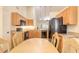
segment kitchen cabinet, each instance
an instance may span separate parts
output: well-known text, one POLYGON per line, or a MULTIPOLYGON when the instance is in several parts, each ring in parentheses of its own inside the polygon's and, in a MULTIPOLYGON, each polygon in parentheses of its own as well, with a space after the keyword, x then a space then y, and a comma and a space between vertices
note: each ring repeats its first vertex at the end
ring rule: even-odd
POLYGON ((28 20, 27 18, 26 21, 26 26, 29 25, 28 20))
POLYGON ((31 19, 26 19, 26 25, 30 25, 29 26, 33 25, 33 20, 31 19))
POLYGON ((38 30, 32 30, 30 31, 29 32, 29 38, 40 38, 41 36, 41 32, 38 30))
POLYGON ((69 22, 68 24, 76 24, 77 22, 77 7, 69 7, 67 10, 67 17, 69 18, 67 18, 69 22))
POLYGON ((59 17, 63 17, 63 24, 66 25, 72 25, 77 23, 77 7, 73 6, 74 7, 71 6, 69 7, 65 9, 63 9, 65 10, 61 12, 56 16, 59 17))
POLYGON ((33 25, 33 20, 29 19, 28 22, 29 25, 33 25))
POLYGON ((11 15, 12 20, 13 21, 11 21, 13 26, 24 25, 22 24, 26 25, 25 24, 30 26, 33 25, 33 19, 26 18, 16 12, 12 12, 12 17, 11 15))
POLYGON ((12 25, 20 25, 20 15, 19 17, 18 13, 13 12, 12 15, 12 25))
POLYGON ((48 31, 46 30, 33 30, 29 31, 29 38, 48 38, 48 31))
POLYGON ((12 25, 17 26, 17 25, 21 25, 20 22, 21 20, 25 21, 25 17, 24 17, 16 12, 12 12, 11 19, 12 17, 12 22, 11 20, 12 24, 12 25))

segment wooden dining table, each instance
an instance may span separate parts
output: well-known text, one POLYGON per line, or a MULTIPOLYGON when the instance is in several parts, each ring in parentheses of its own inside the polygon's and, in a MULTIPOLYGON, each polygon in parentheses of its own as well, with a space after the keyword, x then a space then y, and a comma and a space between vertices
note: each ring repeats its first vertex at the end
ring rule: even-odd
POLYGON ((53 46, 54 45, 47 40, 48 39, 38 38, 32 38, 27 40, 26 40, 20 44, 18 45, 9 52, 12 53, 58 53, 57 49, 53 46))

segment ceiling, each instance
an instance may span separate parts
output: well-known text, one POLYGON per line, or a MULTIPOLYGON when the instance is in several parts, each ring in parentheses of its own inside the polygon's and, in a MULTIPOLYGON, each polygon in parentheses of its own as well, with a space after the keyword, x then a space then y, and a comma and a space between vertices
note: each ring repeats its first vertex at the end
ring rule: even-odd
POLYGON ((65 8, 67 6, 52 6, 50 7, 52 12, 58 12, 65 8))
MULTIPOLYGON (((35 6, 36 17, 37 19, 41 19, 48 18, 49 15, 50 17, 50 13, 53 13, 51 14, 55 16, 55 14, 64 9, 66 6, 35 6)), ((53 17, 53 16, 52 15, 52 17, 53 17)))
POLYGON ((37 9, 43 9, 44 11, 44 9, 54 12, 58 12, 68 6, 36 6, 37 9))

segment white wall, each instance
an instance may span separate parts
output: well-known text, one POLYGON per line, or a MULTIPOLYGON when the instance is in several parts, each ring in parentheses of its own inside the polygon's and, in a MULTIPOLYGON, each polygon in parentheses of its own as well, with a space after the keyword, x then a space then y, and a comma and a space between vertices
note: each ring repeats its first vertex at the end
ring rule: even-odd
POLYGON ((29 18, 33 18, 33 7, 32 6, 28 6, 26 7, 27 11, 27 17, 29 18))
POLYGON ((56 17, 57 13, 58 12, 50 12, 49 16, 50 14, 50 18, 56 17))
MULTIPOLYGON (((20 14, 25 17, 27 16, 27 8, 24 6, 19 6, 15 7, 17 12, 20 14)), ((13 7, 12 6, 12 8, 13 8, 13 7)), ((14 11, 15 11, 15 10, 14 9, 14 11)))
POLYGON ((8 7, 3 7, 3 35, 6 39, 10 39, 11 37, 11 33, 10 35, 11 29, 11 12, 15 11, 26 17, 27 12, 26 11, 26 7, 14 7, 16 6, 12 7, 14 6, 10 6, 8 7), (7 33, 8 32, 10 33, 7 33))
POLYGON ((35 7, 31 6, 30 6, 28 7, 27 8, 27 17, 32 18, 34 23, 34 26, 36 26, 36 21, 37 19, 36 18, 37 14, 36 16, 36 11, 35 7))
POLYGON ((0 39, 3 35, 3 7, 0 7, 0 39))

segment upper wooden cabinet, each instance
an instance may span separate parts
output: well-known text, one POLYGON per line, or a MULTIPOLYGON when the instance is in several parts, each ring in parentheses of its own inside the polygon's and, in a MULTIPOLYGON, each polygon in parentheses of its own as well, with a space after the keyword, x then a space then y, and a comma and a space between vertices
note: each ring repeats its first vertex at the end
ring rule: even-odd
POLYGON ((63 18, 63 24, 68 24, 69 23, 67 15, 67 10, 64 10, 62 14, 63 18))
POLYGON ((30 25, 29 26, 33 25, 33 20, 31 19, 26 19, 26 25, 30 25))
POLYGON ((30 25, 28 26, 33 25, 33 19, 26 18, 16 12, 12 12, 12 18, 11 16, 12 20, 11 23, 12 21, 12 25, 17 26, 15 25, 20 25, 20 21, 22 20, 26 23, 26 27, 28 25, 30 25))
POLYGON ((77 7, 69 7, 67 10, 67 16, 69 20, 69 24, 76 24, 77 22, 77 7))
POLYGON ((20 25, 20 21, 22 20, 25 21, 25 18, 23 16, 16 12, 12 12, 12 25, 16 26, 19 25, 20 25))
POLYGON ((78 23, 77 22, 77 7, 73 6, 74 7, 69 7, 65 9, 63 9, 65 10, 61 12, 56 16, 59 17, 63 17, 63 24, 67 25, 72 24, 70 25, 78 23))
POLYGON ((11 19, 12 17, 12 25, 20 25, 20 17, 18 13, 14 12, 13 11, 11 17, 12 15, 11 19))

